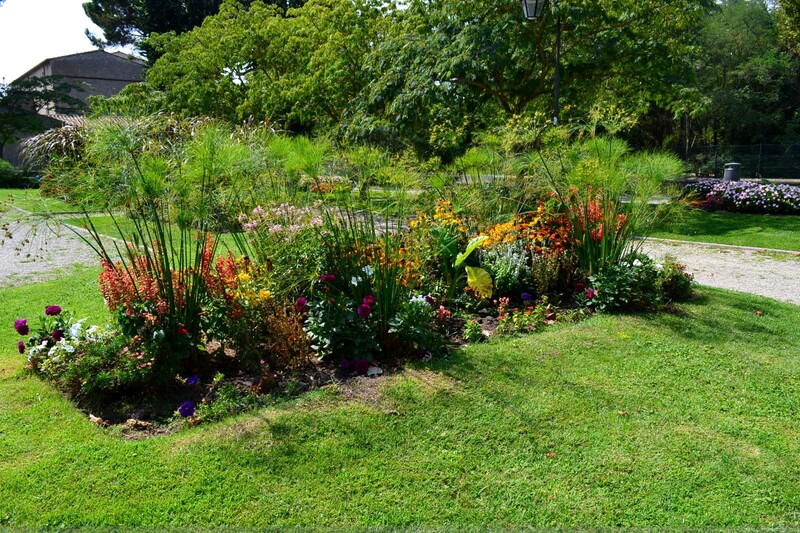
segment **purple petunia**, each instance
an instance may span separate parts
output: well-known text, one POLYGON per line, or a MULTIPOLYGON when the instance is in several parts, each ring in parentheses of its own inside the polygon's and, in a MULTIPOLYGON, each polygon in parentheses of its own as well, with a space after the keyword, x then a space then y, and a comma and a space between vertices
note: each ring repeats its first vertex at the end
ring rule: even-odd
POLYGON ((61 307, 56 305, 52 305, 50 306, 46 306, 45 310, 45 314, 48 316, 55 316, 59 315, 62 311, 61 307))
POLYGON ((528 302, 533 300, 533 296, 529 293, 528 292, 524 292, 521 296, 523 301, 528 302))
POLYGON ((186 380, 186 385, 189 386, 195 386, 198 382, 198 375, 195 374, 190 377, 186 380))
POLYGON ((20 340, 17 344, 18 350, 20 354, 24 354, 25 350, 25 345, 24 341, 20 340))
POLYGON ((14 322, 14 328, 18 334, 24 336, 28 334, 30 330, 26 319, 19 319, 14 322))
POLYGON ((181 416, 185 418, 190 417, 195 414, 195 406, 192 401, 186 400, 179 406, 178 411, 181 416))

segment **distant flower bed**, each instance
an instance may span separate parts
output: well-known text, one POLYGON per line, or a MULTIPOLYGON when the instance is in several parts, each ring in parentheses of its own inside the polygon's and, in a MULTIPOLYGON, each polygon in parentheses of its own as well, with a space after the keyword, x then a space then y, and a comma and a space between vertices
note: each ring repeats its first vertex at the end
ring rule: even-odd
POLYGON ((690 190, 697 194, 700 208, 711 210, 721 210, 746 213, 794 215, 800 214, 800 188, 783 184, 766 184, 755 182, 734 182, 715 179, 708 179, 686 186, 690 190))

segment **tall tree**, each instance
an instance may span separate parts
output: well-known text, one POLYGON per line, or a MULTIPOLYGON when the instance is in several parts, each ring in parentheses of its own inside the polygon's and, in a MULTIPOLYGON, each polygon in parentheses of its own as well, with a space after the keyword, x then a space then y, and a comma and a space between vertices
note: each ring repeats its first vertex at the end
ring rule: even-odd
MULTIPOLYGON (((179 35, 201 25, 205 18, 218 13, 222 0, 91 0, 83 4, 84 12, 103 32, 102 36, 93 35, 87 28, 86 33, 90 40, 98 47, 117 45, 134 45, 150 59, 155 59, 157 55, 153 48, 147 45, 147 39, 151 34, 173 32, 179 35)), ((275 4, 284 9, 301 5, 302 0, 275 0, 275 4)), ((241 0, 245 4, 249 4, 250 0, 241 0)))

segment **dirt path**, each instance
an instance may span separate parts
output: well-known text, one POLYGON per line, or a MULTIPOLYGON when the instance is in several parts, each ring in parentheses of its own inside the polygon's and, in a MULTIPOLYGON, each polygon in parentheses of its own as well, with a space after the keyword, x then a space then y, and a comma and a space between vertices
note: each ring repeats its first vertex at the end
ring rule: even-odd
POLYGON ((687 266, 699 284, 760 295, 800 305, 800 253, 721 245, 693 243, 658 239, 648 239, 643 245, 643 251, 655 259, 671 256, 687 266))

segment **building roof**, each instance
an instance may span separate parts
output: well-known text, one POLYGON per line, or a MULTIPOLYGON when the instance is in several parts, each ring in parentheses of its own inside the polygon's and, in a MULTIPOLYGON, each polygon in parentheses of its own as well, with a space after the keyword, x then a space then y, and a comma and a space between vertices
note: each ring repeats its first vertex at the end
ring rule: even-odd
POLYGON ((80 56, 85 56, 101 54, 105 54, 113 57, 119 60, 129 61, 142 66, 146 65, 145 61, 135 56, 120 51, 112 52, 107 52, 103 50, 91 50, 89 51, 48 58, 35 65, 15 80, 15 82, 29 78, 31 74, 38 70, 50 62, 56 60, 70 58, 76 58, 80 56))

